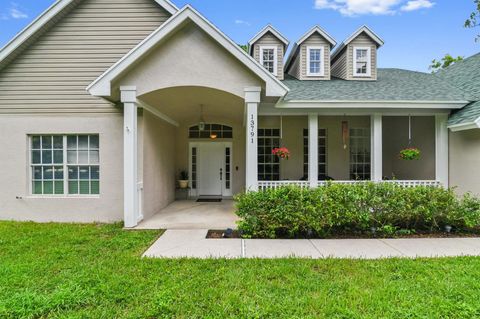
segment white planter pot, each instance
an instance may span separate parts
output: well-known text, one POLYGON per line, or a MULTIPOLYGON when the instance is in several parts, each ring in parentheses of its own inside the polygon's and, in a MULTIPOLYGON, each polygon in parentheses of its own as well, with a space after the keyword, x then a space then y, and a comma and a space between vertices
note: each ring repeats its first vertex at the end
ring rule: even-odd
POLYGON ((178 183, 179 183, 179 187, 182 189, 184 189, 188 188, 188 182, 190 181, 186 180, 179 180, 178 183))

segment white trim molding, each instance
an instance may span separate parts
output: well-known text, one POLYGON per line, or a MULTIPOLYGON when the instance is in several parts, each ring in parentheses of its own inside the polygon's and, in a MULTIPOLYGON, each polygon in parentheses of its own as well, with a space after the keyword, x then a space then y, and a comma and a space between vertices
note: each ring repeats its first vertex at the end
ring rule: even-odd
POLYGON ((435 158, 436 162, 435 166, 436 172, 436 180, 440 182, 444 187, 449 187, 449 135, 447 125, 448 115, 444 114, 437 114, 435 117, 435 148, 436 154, 435 158))
POLYGON ((461 131, 473 129, 479 129, 480 127, 480 117, 478 118, 472 122, 463 123, 459 124, 449 125, 448 127, 452 132, 456 132, 461 131))
POLYGON ((376 113, 371 116, 371 180, 377 182, 383 180, 383 132, 382 123, 383 117, 381 113, 376 113))
POLYGON ((329 108, 336 109, 357 108, 368 109, 366 108, 374 109, 383 108, 387 109, 391 108, 402 109, 460 109, 470 102, 466 101, 419 101, 397 100, 373 101, 375 100, 325 100, 321 101, 309 100, 292 100, 288 101, 282 100, 275 105, 275 108, 281 109, 300 108, 308 109, 315 108, 322 109, 329 108))
POLYGON ((271 33, 284 44, 286 52, 286 48, 290 45, 288 39, 284 36, 270 24, 269 24, 265 27, 259 32, 251 39, 250 39, 248 43, 249 47, 249 52, 251 55, 253 51, 253 47, 256 42, 267 33, 269 32, 271 33))
POLYGON ((260 53, 259 51, 260 57, 260 64, 265 68, 266 68, 264 64, 264 50, 273 50, 273 72, 270 72, 274 75, 277 76, 278 74, 278 47, 269 45, 270 46, 263 45, 259 47, 260 53))
POLYGON ((245 89, 246 120, 246 187, 246 191, 258 191, 258 108, 261 97, 261 87, 250 87, 245 89))
POLYGON ((331 59, 332 60, 350 43, 363 32, 365 32, 377 45, 377 47, 380 47, 384 45, 384 41, 373 31, 368 27, 368 26, 364 25, 358 29, 338 46, 332 54, 331 59))
POLYGON ((140 218, 138 180, 138 150, 137 127, 138 124, 137 115, 138 110, 136 92, 136 87, 132 86, 125 86, 120 88, 121 92, 121 102, 123 103, 124 111, 124 197, 124 226, 127 228, 131 228, 137 226, 140 218))
POLYGON ((320 26, 316 25, 300 38, 294 45, 294 46, 291 51, 288 58, 285 63, 285 70, 289 70, 290 66, 294 59, 293 58, 298 54, 298 50, 301 44, 304 42, 311 36, 315 33, 318 33, 330 43, 330 48, 331 48, 335 47, 337 43, 336 40, 323 29, 320 26))
POLYGON ((140 100, 138 100, 138 105, 142 108, 151 113, 157 117, 161 119, 174 126, 179 127, 180 125, 179 123, 167 115, 161 112, 156 108, 140 100))
POLYGON ((371 47, 355 46, 353 49, 353 66, 352 68, 353 72, 352 76, 355 77, 371 77, 372 65, 372 60, 371 47), (365 74, 361 73, 357 73, 357 51, 359 51, 360 50, 366 50, 367 52, 367 69, 365 74))
POLYGON ((215 40, 218 44, 222 46, 267 84, 265 92, 266 96, 281 97, 285 96, 289 91, 288 87, 286 86, 239 46, 188 4, 178 12, 129 52, 121 59, 100 76, 87 87, 87 91, 94 96, 107 97, 111 96, 111 85, 113 81, 119 77, 131 66, 140 59, 151 51, 160 42, 165 39, 176 30, 182 27, 186 21, 191 21, 215 40))
POLYGON ((312 113, 308 115, 308 138, 309 136, 308 145, 309 145, 308 152, 308 177, 310 185, 313 188, 318 186, 318 162, 319 156, 318 156, 319 122, 319 117, 317 113, 312 113))
POLYGON ((325 47, 323 46, 307 46, 307 76, 310 77, 323 77, 325 74, 325 60, 324 56, 325 52, 325 47), (311 51, 313 50, 320 50, 320 59, 319 64, 320 62, 320 68, 318 73, 312 73, 311 70, 311 51))

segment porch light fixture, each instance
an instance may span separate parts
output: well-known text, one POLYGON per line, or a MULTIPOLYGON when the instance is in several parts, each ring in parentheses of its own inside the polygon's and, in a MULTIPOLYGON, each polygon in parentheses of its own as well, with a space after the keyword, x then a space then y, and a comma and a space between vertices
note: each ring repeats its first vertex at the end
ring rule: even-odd
POLYGON ((210 138, 212 139, 216 139, 217 137, 217 133, 211 133, 210 138))

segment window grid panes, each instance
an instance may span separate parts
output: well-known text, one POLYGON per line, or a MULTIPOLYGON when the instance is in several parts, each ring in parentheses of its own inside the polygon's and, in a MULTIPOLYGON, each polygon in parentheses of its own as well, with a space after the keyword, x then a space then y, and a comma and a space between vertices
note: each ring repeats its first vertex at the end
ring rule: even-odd
POLYGON ((280 146, 280 129, 258 129, 258 180, 263 181, 276 181, 280 180, 280 161, 278 157, 272 154, 272 150, 280 146))
POLYGON ((45 135, 43 136, 32 136, 31 141, 31 159, 32 181, 32 194, 37 195, 57 195, 64 194, 64 189, 63 140, 62 136, 45 135))
POLYGON ((84 195, 99 194, 99 135, 37 135, 30 137, 31 153, 32 181, 32 194, 37 195, 76 195, 80 194, 84 195))
POLYGON ((361 75, 366 75, 368 72, 368 50, 366 49, 356 49, 356 74, 361 75))
POLYGON ((262 50, 262 61, 263 65, 269 72, 274 73, 275 71, 275 50, 271 48, 265 48, 263 49, 262 50))
POLYGON ((322 50, 320 49, 309 49, 309 59, 310 63, 309 68, 310 74, 320 74, 321 72, 321 61, 322 57, 321 56, 322 50))
POLYGON ((203 130, 200 130, 200 125, 189 127, 189 138, 193 139, 202 138, 211 138, 212 135, 216 135, 216 139, 229 139, 233 138, 233 131, 232 127, 224 125, 218 124, 205 124, 203 130))
POLYGON ((191 179, 192 177, 192 189, 196 189, 197 187, 197 162, 198 164, 197 157, 197 149, 198 148, 194 147, 192 149, 192 166, 191 170, 192 174, 191 179))
POLYGON ((371 149, 370 140, 370 129, 366 128, 351 128, 350 131, 350 179, 355 180, 369 180, 371 172, 370 171, 370 147, 371 149))
POLYGON ((77 135, 73 136, 67 136, 67 156, 68 174, 69 180, 68 184, 69 194, 99 194, 99 140, 98 135, 77 135))
POLYGON ((230 189, 231 181, 231 151, 230 147, 226 147, 225 150, 225 187, 226 189, 230 189))
MULTIPOLYGON (((318 180, 326 180, 327 178, 327 129, 319 129, 318 132, 318 180)), ((309 130, 304 128, 303 133, 304 159, 304 164, 303 168, 304 174, 304 179, 308 179, 309 175, 308 176, 309 153, 309 130)))

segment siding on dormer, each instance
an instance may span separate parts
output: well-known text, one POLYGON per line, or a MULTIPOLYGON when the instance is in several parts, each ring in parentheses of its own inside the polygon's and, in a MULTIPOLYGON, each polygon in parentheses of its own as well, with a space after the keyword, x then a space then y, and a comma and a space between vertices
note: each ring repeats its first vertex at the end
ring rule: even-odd
POLYGON ((337 56, 332 62, 332 76, 338 78, 348 80, 368 81, 372 81, 377 79, 377 45, 369 36, 364 33, 362 33, 349 43, 337 56), (367 77, 355 77, 353 74, 354 67, 353 62, 353 53, 355 47, 370 47, 371 51, 371 76, 367 77))
POLYGON ((281 41, 270 32, 267 32, 257 41, 253 44, 253 56, 256 61, 260 62, 260 46, 277 46, 277 78, 283 81, 284 77, 284 43, 281 41))
POLYGON ((301 44, 300 49, 300 69, 301 71, 300 76, 300 80, 330 80, 330 43, 317 33, 315 33, 306 40, 301 44), (309 66, 307 64, 307 46, 322 46, 324 49, 324 76, 307 76, 307 71, 309 66))

